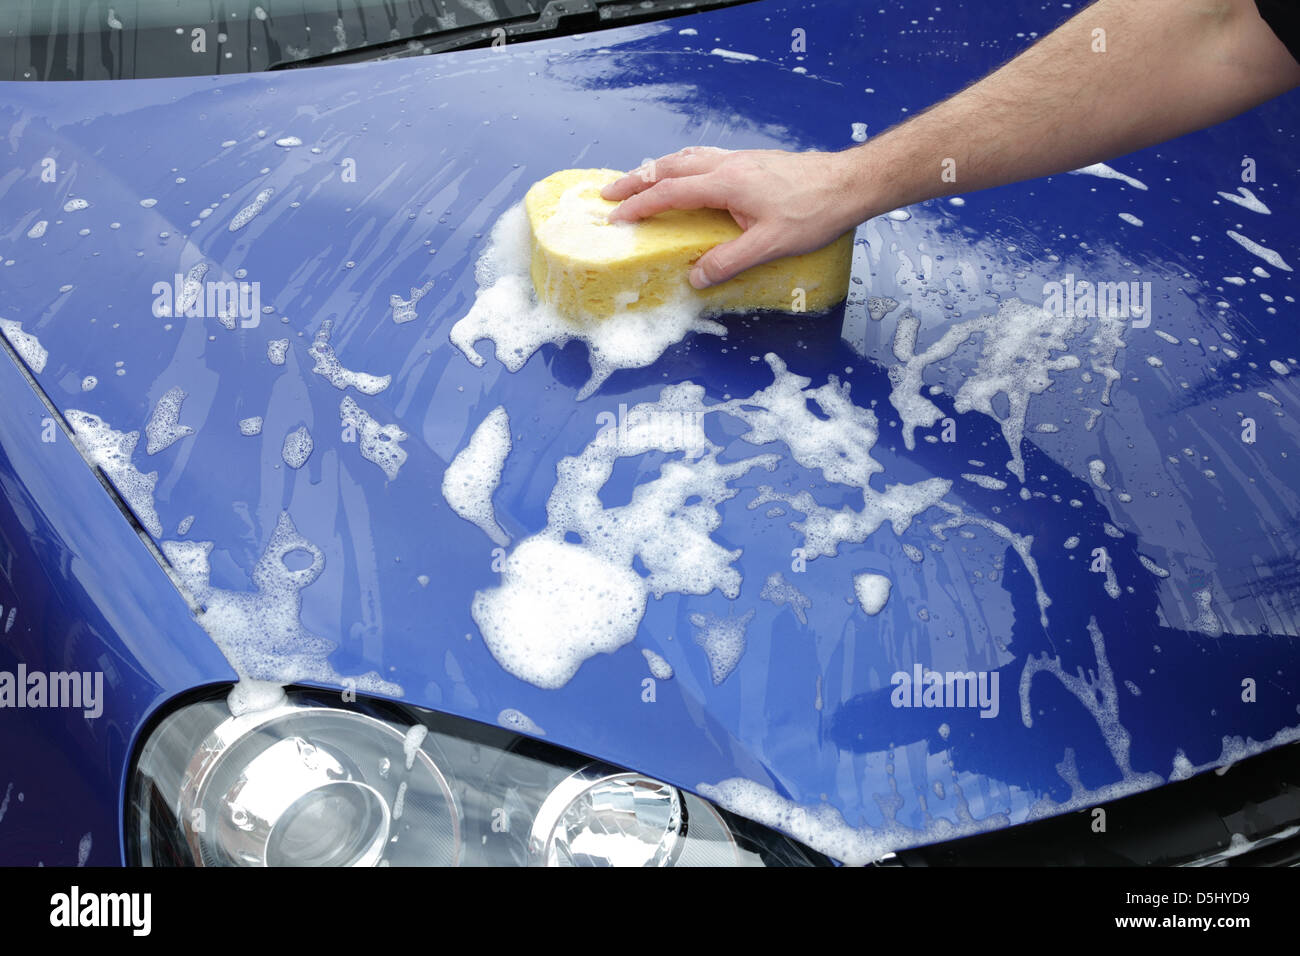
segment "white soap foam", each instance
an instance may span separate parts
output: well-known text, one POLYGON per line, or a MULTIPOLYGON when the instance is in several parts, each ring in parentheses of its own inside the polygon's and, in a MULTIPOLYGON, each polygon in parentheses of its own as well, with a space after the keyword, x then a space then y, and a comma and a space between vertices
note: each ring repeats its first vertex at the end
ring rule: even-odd
POLYGON ((1020 450, 1030 398, 1052 386, 1051 372, 1078 367, 1078 359, 1069 355, 1052 358, 1051 352, 1066 350, 1074 321, 1014 299, 1002 304, 996 316, 985 316, 950 325, 938 339, 921 353, 916 352, 920 320, 909 312, 899 319, 892 348, 899 363, 888 370, 892 386, 890 401, 901 416, 904 444, 909 450, 915 447, 914 429, 931 427, 944 416, 940 409, 922 394, 924 371, 929 365, 952 356, 962 344, 978 333, 984 339, 978 366, 965 377, 953 400, 958 412, 977 410, 998 422, 1012 455, 1007 469, 1024 482, 1024 467, 1020 450), (995 413, 991 402, 1000 393, 1008 397, 1008 415, 1004 418, 995 413))
POLYGON ((378 376, 367 373, 350 371, 342 366, 329 342, 333 324, 331 320, 325 320, 308 350, 314 361, 313 372, 323 377, 339 390, 346 390, 349 386, 366 395, 374 395, 387 388, 391 381, 391 375, 378 376))
POLYGON ((1232 230, 1228 230, 1227 235, 1248 251, 1274 267, 1289 272, 1293 271, 1292 267, 1286 262, 1280 254, 1232 230))
POLYGON ((1194 596, 1197 604, 1198 616, 1192 625, 1197 630, 1209 637, 1218 637, 1222 635, 1223 629, 1222 623, 1213 608, 1211 590, 1208 586, 1195 591, 1194 596))
POLYGON ((429 280, 420 288, 411 287, 409 300, 404 300, 397 294, 390 295, 389 300, 394 322, 398 324, 403 324, 417 318, 415 307, 418 303, 432 288, 434 284, 434 280, 429 280))
POLYGON ((1271 215, 1271 211, 1268 206, 1246 187, 1238 187, 1238 194, 1217 192, 1221 198, 1254 212, 1264 215, 1271 215))
POLYGON ((778 607, 789 605, 800 623, 807 625, 806 610, 811 607, 811 601, 792 584, 786 581, 782 573, 778 571, 769 575, 760 594, 761 599, 769 601, 778 607))
POLYGON ((27 231, 27 238, 37 239, 41 238, 45 235, 49 222, 46 220, 39 220, 27 231))
POLYGON ((194 521, 194 515, 188 515, 181 520, 178 524, 176 533, 178 536, 182 536, 188 533, 194 521))
POLYGON ((758 61, 759 57, 755 55, 741 52, 733 51, 721 48, 715 48, 709 52, 713 55, 735 61, 754 62, 758 61))
POLYGON ((405 767, 408 771, 413 768, 416 757, 423 744, 429 730, 424 724, 415 724, 409 728, 404 737, 403 746, 405 761, 405 767))
POLYGON ((145 429, 147 441, 146 450, 147 455, 153 455, 165 449, 178 440, 194 433, 194 428, 179 424, 180 407, 188 395, 178 386, 170 389, 161 397, 145 429))
POLYGON ((398 445, 410 436, 395 424, 382 425, 358 406, 350 396, 344 396, 340 405, 341 424, 346 433, 349 429, 354 430, 362 457, 376 464, 385 474, 389 480, 395 479, 402 464, 406 461, 407 452, 398 445))
POLYGON ((252 416, 239 421, 239 428, 242 435, 247 436, 255 436, 261 433, 263 425, 263 418, 260 416, 252 416))
POLYGON ((869 317, 874 321, 880 321, 899 306, 899 302, 892 297, 869 296, 867 300, 867 308, 869 317))
POLYGON ((989 490, 1004 490, 1007 486, 1006 482, 991 476, 973 473, 963 473, 961 477, 965 480, 973 483, 989 490))
POLYGON ((1011 531, 1007 526, 993 520, 964 513, 958 507, 943 501, 938 506, 952 516, 942 522, 931 526, 931 532, 941 540, 947 540, 942 532, 967 525, 982 527, 1007 541, 1019 556, 1034 583, 1041 624, 1045 629, 1048 623, 1046 611, 1052 603, 1045 590, 1031 549, 1034 539, 1033 535, 1021 535, 1011 531))
POLYGON ((513 708, 502 709, 498 715, 497 721, 500 726, 521 733, 544 737, 545 731, 526 715, 522 712, 513 708))
POLYGON ((1156 576, 1162 578, 1169 578, 1170 572, 1156 564, 1153 560, 1146 556, 1139 553, 1139 560, 1145 569, 1156 576))
POLYGON ((314 444, 309 431, 304 425, 286 435, 282 448, 282 458, 289 467, 299 469, 305 464, 312 452, 314 444))
POLYGON ((1225 276, 1222 281, 1238 286, 1245 286, 1247 280, 1243 277, 1235 276, 1225 276))
POLYGON ((263 553, 252 571, 253 591, 224 590, 211 585, 209 558, 213 542, 163 541, 160 547, 195 604, 204 609, 196 618, 243 681, 250 680, 283 684, 312 681, 396 697, 402 696, 401 686, 381 679, 374 671, 353 679, 339 676, 325 660, 336 645, 307 631, 300 622, 301 590, 316 580, 326 564, 322 550, 298 532, 288 514, 282 513, 263 553), (283 562, 288 553, 303 551, 313 558, 310 566, 293 571, 283 562))
POLYGON ((1152 367, 1157 368, 1163 367, 1163 360, 1156 356, 1148 356, 1146 359, 1147 364, 1152 367))
POLYGON ((852 828, 836 809, 826 804, 811 808, 802 806, 753 781, 741 778, 730 778, 715 784, 701 783, 697 788, 700 795, 741 816, 786 833, 803 843, 843 863, 853 866, 866 865, 888 854, 903 842, 890 834, 867 827, 852 828))
POLYGON ((282 148, 292 148, 302 145, 302 140, 295 136, 287 136, 275 140, 275 145, 282 148))
POLYGON ((73 212, 83 210, 89 207, 90 204, 87 200, 78 198, 70 200, 64 204, 63 209, 66 212, 73 212))
POLYGON ((633 639, 646 606, 647 592, 640 577, 631 569, 614 566, 586 547, 547 537, 532 537, 519 544, 508 557, 502 569, 500 587, 476 594, 471 611, 491 653, 506 671, 541 688, 554 689, 566 684, 586 659, 596 653, 611 653, 633 639))
POLYGON ((1080 538, 1077 536, 1071 536, 1065 540, 1063 545, 1065 549, 1072 550, 1078 546, 1080 542, 1080 538))
POLYGON ((1125 174, 1121 173, 1104 163, 1096 163, 1070 172, 1074 174, 1079 174, 1120 181, 1138 190, 1147 191, 1148 187, 1143 182, 1125 174))
POLYGON ((755 612, 751 610, 740 617, 720 617, 707 613, 695 613, 690 615, 690 621, 697 630, 693 640, 704 649, 709 663, 712 682, 716 686, 724 682, 738 664, 746 648, 745 631, 755 612))
POLYGON ((862 143, 866 141, 868 137, 868 127, 866 123, 856 122, 851 123, 851 137, 854 142, 862 143))
POLYGON ((152 499, 158 475, 156 471, 144 475, 132 465, 131 458, 139 438, 139 432, 119 433, 96 415, 70 408, 65 416, 73 431, 74 441, 85 459, 94 467, 100 468, 107 479, 122 497, 140 522, 155 537, 161 537, 163 529, 152 499))
POLYGON ((476 367, 485 365, 485 359, 473 347, 484 338, 494 342, 497 359, 511 372, 518 371, 543 344, 563 345, 572 340, 584 341, 588 347, 592 376, 578 394, 579 400, 592 394, 616 369, 646 367, 690 333, 725 334, 725 327, 698 315, 687 296, 688 285, 683 275, 683 297, 658 308, 621 312, 601 321, 585 323, 563 318, 554 309, 537 301, 530 274, 531 240, 527 216, 521 203, 504 213, 493 228, 487 248, 476 266, 478 289, 473 307, 451 330, 450 339, 476 367))
POLYGON ((284 703, 287 699, 283 685, 277 682, 246 679, 241 679, 233 686, 226 699, 228 708, 233 716, 237 717, 247 713, 267 710, 284 703))
POLYGON ((1169 333, 1157 329, 1153 330, 1158 337, 1171 344, 1176 345, 1180 345, 1180 340, 1169 333))
POLYGON ((597 263, 615 262, 626 258, 635 251, 637 228, 634 223, 624 222, 611 223, 608 219, 609 205, 590 184, 580 183, 567 189, 560 195, 550 216, 537 227, 537 240, 546 247, 565 253, 576 254, 597 263))
POLYGON ((268 342, 267 349, 267 355, 269 360, 272 365, 281 366, 285 364, 287 351, 289 344, 289 339, 284 339, 272 340, 268 342))
POLYGON ((642 649, 642 653, 653 677, 660 680, 668 680, 674 676, 674 670, 667 660, 655 652, 649 649, 642 649))
POLYGON ((882 468, 869 454, 878 434, 873 412, 853 405, 846 386, 833 377, 823 386, 808 389, 811 380, 791 373, 776 355, 766 355, 774 383, 748 397, 705 406, 703 388, 689 382, 664 388, 658 401, 638 404, 625 413, 629 428, 604 428, 578 456, 562 459, 547 507, 548 527, 520 543, 507 559, 500 586, 475 595, 474 618, 491 652, 508 672, 544 688, 563 686, 589 656, 618 649, 634 637, 650 595, 707 594, 716 589, 733 599, 739 595, 741 577, 732 564, 741 552, 725 550, 709 536, 722 522, 716 506, 738 493, 728 483, 757 467, 773 469, 781 456, 768 453, 725 464, 717 460, 722 449, 704 439, 699 423, 706 414, 728 415, 750 426, 740 437, 753 446, 783 441, 802 467, 820 471, 829 480, 862 490, 865 508, 833 511, 816 503, 807 492, 793 496, 762 489, 750 509, 774 500, 787 501, 808 520, 790 526, 804 535, 807 556, 832 555, 843 541, 861 542, 887 520, 900 535, 920 512, 941 500, 952 482, 938 479, 874 490, 868 480, 882 468), (641 456, 653 451, 685 454, 685 459, 664 461, 656 478, 638 485, 629 504, 605 509, 598 496, 619 458, 641 456), (633 569, 637 559, 645 570, 644 577, 633 569), (809 410, 810 401, 820 408, 820 416, 809 410))
POLYGON ((442 484, 442 494, 454 512, 482 529, 496 545, 503 546, 509 545, 510 537, 498 523, 491 500, 500 482, 503 468, 512 446, 509 420, 504 406, 497 406, 477 427, 465 448, 458 452, 446 470, 442 484))
POLYGON ((274 193, 273 187, 267 187, 259 192, 251 203, 239 210, 232 219, 228 226, 229 232, 235 232, 243 228, 257 216, 264 208, 274 193))
POLYGON ((84 377, 81 383, 81 387, 82 391, 89 391, 96 387, 98 383, 98 378, 92 375, 89 375, 84 377))
POLYGON ((1134 226, 1140 227, 1144 225, 1144 221, 1132 214, 1126 212, 1117 214, 1124 221, 1134 226))
POLYGON ((860 606, 866 615, 873 616, 879 613, 885 607, 890 595, 892 584, 888 577, 874 573, 862 573, 855 576, 853 580, 855 593, 860 606))
POLYGON ((41 344, 36 335, 22 331, 21 322, 7 319, 0 319, 0 331, 19 356, 30 369, 33 374, 39 374, 43 371, 48 359, 48 351, 41 344))
POLYGON ((1276 374, 1285 376, 1290 374, 1291 370, 1286 364, 1276 359, 1274 359, 1269 362, 1270 367, 1276 374))
MULTIPOLYGON (((1100 401, 1106 405, 1110 404, 1112 386, 1121 376, 1115 366, 1119 349, 1127 347, 1123 340, 1124 320, 1104 312, 1096 318, 1097 327, 1088 345, 1092 356, 1091 367, 1092 371, 1102 375, 1105 381, 1100 401)), ((1091 418, 1086 429, 1091 430, 1096 418, 1091 418)))
POLYGON ((1060 657, 1049 658, 1046 652, 1039 656, 1027 655, 1019 686, 1021 718, 1025 728, 1033 728, 1030 700, 1031 685, 1036 674, 1045 672, 1056 678, 1093 717, 1124 780, 1131 781, 1139 779, 1130 766, 1129 756, 1131 737, 1119 720, 1118 696, 1113 674, 1106 655, 1103 636, 1093 616, 1087 626, 1095 654, 1096 670, 1091 676, 1086 676, 1081 665, 1073 675, 1065 672, 1060 657))
POLYGON ((1088 463, 1089 474, 1094 486, 1103 491, 1110 491, 1111 487, 1106 481, 1105 476, 1107 469, 1105 462, 1099 459, 1091 459, 1088 463))

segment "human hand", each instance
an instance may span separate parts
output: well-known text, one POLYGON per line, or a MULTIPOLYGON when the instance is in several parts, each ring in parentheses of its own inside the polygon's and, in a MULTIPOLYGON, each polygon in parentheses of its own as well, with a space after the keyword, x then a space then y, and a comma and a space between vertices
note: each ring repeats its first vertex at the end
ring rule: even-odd
POLYGON ((744 270, 783 257, 811 252, 823 247, 867 218, 854 198, 856 176, 850 153, 792 152, 777 150, 726 150, 710 147, 690 147, 640 166, 602 190, 603 199, 622 202, 608 215, 611 222, 640 220, 670 209, 718 208, 727 210, 744 231, 738 238, 718 245, 699 258, 688 276, 693 287, 701 289, 727 281, 744 270))

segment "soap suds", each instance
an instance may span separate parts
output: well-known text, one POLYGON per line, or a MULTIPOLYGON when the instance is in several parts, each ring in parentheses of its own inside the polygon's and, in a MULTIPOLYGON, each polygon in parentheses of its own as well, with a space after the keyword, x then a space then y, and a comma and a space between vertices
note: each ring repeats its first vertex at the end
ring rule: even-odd
POLYGON ((442 484, 442 494, 455 513, 481 528, 495 544, 503 547, 509 544, 510 537, 496 520, 492 499, 500 482, 503 468, 512 446, 509 420, 504 406, 497 406, 477 427, 465 448, 458 452, 446 470, 442 484))
POLYGON ((545 736, 545 731, 526 715, 517 709, 509 708, 501 710, 496 721, 501 726, 514 731, 539 736, 545 736))
POLYGON ((345 396, 340 403, 340 420, 346 436, 350 429, 358 444, 362 457, 376 464, 384 473, 389 480, 395 479, 402 464, 406 461, 407 452, 398 445, 409 437, 397 424, 382 425, 358 406, 350 396, 345 396))
POLYGON ((20 322, 7 319, 0 319, 0 330, 14 350, 34 374, 40 374, 44 369, 48 359, 48 352, 41 344, 35 335, 23 331, 20 322))
POLYGON ((417 318, 415 307, 422 298, 430 291, 434 284, 434 280, 430 280, 419 288, 411 287, 409 300, 403 300, 398 294, 391 294, 389 300, 394 322, 400 324, 412 321, 417 318))
POLYGON ((314 447, 314 443, 306 426, 302 426, 285 436, 282 449, 282 458, 286 464, 295 469, 301 468, 306 462, 310 456, 314 447))
POLYGON ((299 533, 287 513, 281 513, 263 554, 252 571, 253 591, 224 590, 211 585, 209 559, 214 544, 209 541, 163 541, 160 547, 174 569, 181 584, 203 611, 197 615, 198 622, 212 638, 242 680, 253 680, 283 684, 310 681, 397 697, 403 695, 400 686, 381 679, 374 671, 357 678, 343 678, 325 660, 336 645, 307 631, 299 620, 302 600, 300 591, 314 582, 325 566, 324 553, 299 533), (311 565, 293 571, 283 562, 287 554, 302 551, 311 556, 311 565))
MULTIPOLYGON (((604 428, 579 455, 561 459, 547 507, 548 527, 518 544, 505 561, 500 586, 476 593, 472 614, 491 653, 507 671, 542 688, 563 686, 587 658, 616 650, 634 638, 650 597, 674 593, 705 595, 716 589, 733 601, 739 595, 741 576, 732 565, 741 552, 724 549, 710 535, 722 522, 717 506, 739 493, 729 483, 755 468, 774 469, 781 456, 766 453, 727 463, 717 461, 722 449, 703 437, 699 421, 708 414, 728 415, 750 426, 739 438, 752 445, 785 442, 796 462, 832 481, 863 490, 864 510, 823 508, 806 493, 792 496, 762 489, 750 510, 767 500, 785 500, 809 519, 790 526, 803 534, 807 556, 833 555, 842 541, 861 542, 888 519, 900 535, 921 511, 940 500, 952 484, 939 478, 875 491, 868 479, 883 468, 869 456, 877 435, 874 413, 851 403, 847 387, 833 377, 817 389, 769 352, 774 383, 745 398, 705 406, 703 388, 688 382, 664 388, 658 401, 638 404, 627 411, 628 428, 604 428), (599 496, 620 457, 639 457, 655 451, 688 457, 665 461, 655 479, 637 485, 627 505, 605 508, 599 496), (810 401, 820 407, 820 416, 809 410, 810 401)), ((715 675, 725 671, 727 639, 709 640, 715 675)), ((719 628, 706 624, 707 633, 727 635, 747 616, 719 628)))
POLYGON ((229 231, 233 233, 248 225, 264 208, 274 192, 273 188, 268 187, 260 191, 250 204, 240 209, 232 219, 228 227, 229 231))
POLYGON ((1038 673, 1045 672, 1056 678, 1061 684, 1093 717, 1124 780, 1130 782, 1140 779, 1131 768, 1129 758, 1131 737, 1119 720, 1118 696, 1114 677, 1106 655, 1103 636, 1093 616, 1087 626, 1096 659, 1096 671, 1086 675, 1081 665, 1073 675, 1066 673, 1059 657, 1049 658, 1045 651, 1041 656, 1028 655, 1019 685, 1021 717, 1024 727, 1032 729, 1033 723, 1030 702, 1030 692, 1033 679, 1038 673))
POLYGON ((791 609, 801 624, 807 625, 806 610, 811 607, 811 600, 799 591, 796 587, 785 580, 781 572, 774 572, 768 576, 760 595, 761 599, 769 601, 778 607, 789 605, 791 609))
POLYGON ((405 762, 405 767, 408 771, 412 769, 417 755, 423 744, 428 732, 427 726, 420 724, 415 724, 409 728, 404 736, 403 747, 405 762))
POLYGON ((939 408, 921 394, 924 371, 930 364, 948 358, 973 335, 980 334, 983 340, 978 366, 967 375, 953 398, 956 412, 979 411, 999 424, 1012 457, 1006 466, 1023 484, 1025 478, 1021 447, 1029 402, 1054 384, 1050 373, 1079 367, 1079 359, 1068 354, 1053 358, 1051 352, 1066 351, 1074 320, 1013 299, 1002 304, 996 316, 986 316, 950 325, 936 342, 919 354, 915 351, 921 321, 909 313, 899 320, 892 348, 900 364, 889 367, 891 385, 890 401, 902 417, 904 444, 910 450, 915 448, 914 429, 931 427, 943 417, 939 408), (992 403, 998 395, 1006 396, 1008 411, 1004 417, 996 413, 992 403))
POLYGON ((195 433, 193 428, 178 423, 181 406, 188 394, 179 387, 172 387, 161 397, 145 429, 147 441, 146 450, 147 455, 153 455, 165 449, 179 439, 195 433))
POLYGON ((391 375, 379 376, 366 373, 350 371, 342 366, 329 342, 333 324, 331 320, 325 320, 308 350, 315 363, 311 371, 323 377, 339 390, 345 390, 350 386, 365 395, 374 395, 384 390, 391 383, 391 375))
POLYGON ((862 573, 854 576, 854 589, 860 606, 866 615, 873 616, 879 613, 885 607, 891 592, 891 582, 888 577, 874 573, 862 573))
POLYGON ((1006 482, 991 476, 973 473, 964 473, 960 476, 965 480, 988 490, 1005 490, 1007 486, 1006 482))
POLYGON ((650 649, 642 649, 642 653, 652 674, 656 679, 663 680, 671 679, 674 675, 674 670, 666 659, 650 649))
POLYGON ((253 416, 239 421, 239 425, 240 433, 245 436, 255 436, 261 433, 263 425, 263 418, 260 416, 253 416))
POLYGON ((691 332, 725 335, 725 327, 696 315, 688 301, 674 301, 657 308, 621 312, 604 320, 585 323, 565 319, 551 307, 537 301, 530 273, 531 235, 523 204, 517 204, 500 217, 492 231, 489 244, 476 267, 478 289, 473 307, 451 330, 450 339, 476 367, 485 365, 485 359, 473 346, 483 338, 494 342, 497 359, 511 372, 518 371, 543 344, 563 345, 574 339, 586 342, 592 375, 577 395, 580 400, 591 395, 617 369, 646 367, 691 332))
POLYGON ((139 431, 125 433, 116 431, 96 415, 70 408, 65 416, 73 431, 75 444, 91 466, 100 468, 107 479, 122 497, 145 529, 156 538, 161 537, 163 529, 153 501, 153 494, 158 475, 156 471, 144 475, 132 465, 131 458, 139 438, 139 431))
POLYGON ((1230 229, 1226 234, 1249 252, 1276 268, 1289 272, 1293 271, 1292 267, 1286 262, 1280 254, 1230 229))
POLYGON ((1238 187, 1238 195, 1224 192, 1217 192, 1220 197, 1250 211, 1265 215, 1271 215, 1271 211, 1268 206, 1255 196, 1253 192, 1245 187, 1238 187))
POLYGON ((272 365, 281 366, 285 364, 287 352, 290 340, 286 339, 272 340, 268 342, 267 349, 267 355, 269 360, 272 365))
POLYGON ((697 630, 693 640, 704 649, 708 660, 712 681, 715 686, 722 684, 739 663, 746 646, 745 631, 755 612, 751 610, 740 617, 720 617, 706 613, 690 614, 690 621, 697 630))
POLYGON ((1138 190, 1147 191, 1149 187, 1141 181, 1122 173, 1103 163, 1096 163, 1070 172, 1077 175, 1089 175, 1101 178, 1120 181, 1138 190))

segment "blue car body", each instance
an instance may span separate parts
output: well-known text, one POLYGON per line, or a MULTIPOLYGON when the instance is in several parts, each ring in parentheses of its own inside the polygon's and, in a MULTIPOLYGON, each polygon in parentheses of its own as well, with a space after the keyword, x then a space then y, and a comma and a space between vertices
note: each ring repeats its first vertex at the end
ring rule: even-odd
MULTIPOLYGON (((850 302, 827 315, 726 317, 727 336, 692 335, 646 368, 615 372, 590 399, 575 399, 588 374, 584 345, 545 346, 514 374, 491 355, 477 368, 448 339, 477 293, 475 266, 494 223, 538 178, 571 166, 626 168, 681 145, 840 149, 861 122, 872 136, 971 81, 1055 23, 1053 11, 823 0, 814 7, 769 1, 634 26, 474 51, 263 74, 111 82, 6 84, 0 102, 0 311, 49 352, 42 369, 0 361, 0 569, 0 670, 102 671, 103 713, 12 707, 0 712, 0 864, 123 863, 123 808, 133 752, 149 722, 173 697, 237 678, 158 558, 163 541, 210 541, 211 586, 252 593, 253 572, 283 514, 325 558, 318 576, 299 591, 301 631, 331 645, 321 657, 338 676, 374 674, 406 703, 488 723, 515 709, 548 741, 692 790, 750 780, 803 808, 830 807, 883 853, 1062 813, 1209 769, 1300 737, 1297 393, 1295 275, 1252 254, 1230 231, 1295 263, 1294 94, 1218 127, 1113 163, 1136 182, 1073 174, 919 206, 861 227, 850 302), (689 380, 716 402, 770 385, 769 352, 817 387, 835 375, 880 421, 875 485, 948 479, 950 503, 985 522, 934 531, 950 515, 938 509, 801 564, 793 515, 747 507, 762 484, 857 508, 852 494, 791 461, 737 479, 714 539, 739 553, 740 596, 669 594, 651 601, 632 644, 588 659, 562 688, 545 690, 511 675, 492 656, 470 612, 475 594, 497 586, 502 551, 441 496, 446 466, 494 407, 510 413, 513 446, 493 502, 512 546, 543 528, 558 461, 583 450, 610 414, 689 380), (1030 497, 1004 465, 1010 449, 994 416, 954 408, 954 394, 979 357, 974 347, 925 370, 924 393, 958 429, 920 428, 911 449, 890 399, 898 324, 910 307, 926 347, 952 322, 992 313, 1011 298, 1042 305, 1044 287, 1069 275, 1152 282, 1151 327, 1126 329, 1107 405, 1084 330, 1060 353, 1081 359, 1030 401, 1021 449, 1030 497), (376 396, 347 391, 374 419, 404 431, 406 460, 392 480, 340 435, 339 390, 313 371, 308 349, 324 322, 344 366, 393 378, 376 396), (54 420, 78 410, 140 437, 132 465, 156 476, 151 516, 125 512, 54 420), (264 308, 235 322, 154 315, 155 287, 206 262, 210 278, 257 280, 264 308), (999 711, 898 705, 896 676, 919 668, 999 675, 999 711), (739 663, 716 685, 697 622, 749 616, 739 663), (151 455, 142 430, 172 388, 186 392, 178 421, 193 431, 151 455), (853 580, 866 571, 890 577, 893 591, 879 615, 863 614, 853 580), (282 459, 284 436, 305 425, 315 448, 299 470, 282 459), (394 322, 392 302, 433 281, 410 322, 394 322), (760 595, 775 572, 807 602, 777 603, 760 595), (1245 185, 1269 207, 1268 216, 1219 197, 1245 185), (675 675, 649 685, 644 648, 665 658, 675 675), (264 209, 234 232, 231 218, 270 187, 264 209), (285 365, 268 361, 268 341, 289 339, 285 365), (901 303, 876 320, 867 296, 901 303), (262 416, 260 435, 241 435, 239 421, 262 416), (1104 547, 1114 580, 1090 567, 1104 547)), ((602 490, 607 505, 625 502, 661 462, 636 459, 602 490)), ((708 426, 730 456, 753 453, 734 426, 708 426)))

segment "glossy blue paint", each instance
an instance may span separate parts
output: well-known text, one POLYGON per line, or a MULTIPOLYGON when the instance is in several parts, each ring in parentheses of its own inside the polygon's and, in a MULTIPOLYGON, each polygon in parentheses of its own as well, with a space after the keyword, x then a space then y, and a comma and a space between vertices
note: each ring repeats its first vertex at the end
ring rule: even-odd
MULTIPOLYGON (((588 401, 574 401, 586 377, 585 347, 545 348, 518 373, 471 366, 446 336, 475 298, 474 264, 497 217, 551 170, 582 165, 625 167, 678 146, 840 148, 858 121, 875 133, 970 81, 1055 24, 1057 11, 861 4, 828 0, 813 7, 766 2, 644 26, 485 51, 266 75, 105 83, 4 85, 0 257, 0 316, 19 320, 51 353, 38 382, 58 409, 95 412, 120 431, 142 429, 161 394, 178 385, 188 393, 180 419, 196 433, 135 465, 158 474, 155 499, 167 541, 191 514, 189 538, 213 542, 212 583, 242 591, 282 511, 326 554, 322 576, 303 591, 302 625, 339 645, 329 660, 341 675, 373 670, 402 686, 406 701, 492 723, 505 707, 525 712, 553 742, 690 788, 740 775, 811 806, 829 802, 854 826, 900 825, 898 846, 936 839, 928 819, 1019 822, 1039 798, 1101 797, 1170 777, 1179 753, 1198 768, 1228 758, 1225 736, 1267 740, 1297 723, 1296 389, 1269 361, 1294 367, 1295 282, 1228 239, 1232 228, 1295 260, 1294 95, 1217 128, 1115 163, 1151 188, 1071 175, 912 208, 910 220, 868 223, 851 303, 824 317, 731 317, 726 338, 691 337, 646 370, 618 372, 588 401), (932 534, 940 511, 792 571, 792 519, 745 508, 758 484, 812 491, 824 505, 854 500, 791 462, 739 481, 715 539, 742 552, 740 598, 668 596, 651 604, 634 644, 588 661, 562 690, 544 691, 507 675, 487 651, 468 610, 474 593, 497 583, 492 542, 449 510, 439 491, 445 466, 491 408, 506 405, 515 442, 494 504, 514 541, 542 529, 557 462, 594 438, 600 413, 654 398, 665 383, 695 381, 715 400, 765 387, 769 350, 818 385, 835 373, 880 417, 884 482, 953 479, 950 501, 1028 536, 1051 606, 1041 627, 1031 575, 1000 537, 932 534), (954 413, 955 365, 931 369, 925 382, 961 437, 906 449, 889 398, 896 310, 879 323, 866 318, 862 295, 893 296, 921 317, 923 346, 952 318, 972 318, 1015 296, 1041 304, 1043 285, 1070 273, 1100 281, 1151 280, 1158 301, 1152 324, 1181 343, 1128 329, 1111 406, 1089 405, 1073 389, 1098 389, 1069 370, 1031 404, 1023 450, 1032 499, 1021 501, 997 424, 976 412, 954 413), (312 372, 307 346, 326 319, 343 365, 394 379, 360 407, 407 432, 407 460, 392 482, 341 438, 338 390, 312 372), (155 319, 153 287, 204 260, 211 279, 258 281, 266 313, 254 327, 227 329, 214 319, 155 319), (914 667, 999 672, 1000 714, 891 707, 891 674, 914 667), (1100 722, 1050 673, 1033 678, 1027 727, 1018 690, 1027 657, 1059 653, 1065 675, 1100 669, 1086 627, 1092 618, 1103 635, 1122 729, 1100 722), (689 617, 752 613, 739 667, 715 687, 689 617), (1216 198, 1239 185, 1243 143, 1257 163, 1265 217, 1216 198), (881 615, 867 618, 853 600, 854 573, 886 573, 895 590, 881 615), (806 621, 758 596, 776 570, 812 601, 806 621), (301 471, 283 465, 281 440, 305 424, 316 447, 301 471), (1113 600, 1087 565, 1093 547, 1108 547, 1123 593, 1113 600), (676 672, 644 703, 645 647, 665 656, 676 672), (388 300, 432 280, 413 323, 395 324, 388 300), (1203 584, 1226 633, 1209 637, 1194 624, 1203 584), (267 186, 276 190, 262 213, 232 233, 230 218, 267 186), (1128 504, 1089 482, 1087 460, 1100 456, 1128 504), (288 364, 271 366, 266 343, 288 337, 288 364), (992 473, 1009 487, 990 491, 959 476, 992 473), (239 419, 265 416, 261 436, 240 436, 239 419), (1241 416, 1258 421, 1259 441, 1240 442, 1241 416), (808 54, 789 53, 793 28, 808 31, 808 54), (1166 581, 1143 568, 1139 554, 1174 572, 1166 581), (1244 678, 1258 682, 1257 702, 1241 702, 1244 678), (46 156, 57 161, 56 183, 39 178, 46 156), (39 219, 51 222, 41 240, 25 235, 39 219), (72 196, 92 205, 64 213, 72 196)), ((68 838, 106 826, 139 725, 168 694, 230 677, 230 670, 66 442, 42 449, 31 434, 40 409, 25 382, 4 370, 5 436, 8 548, 45 568, 70 566, 80 573, 13 583, 20 601, 50 601, 67 626, 30 633, 10 650, 26 661, 114 655, 130 689, 114 696, 113 744, 64 715, 26 713, 21 734, 4 734, 5 764, 50 767, 49 800, 23 810, 41 818, 31 843, 10 843, 11 816, 0 823, 4 862, 66 862, 68 838)), ((623 501, 659 464, 616 470, 603 500, 623 501)), ((727 424, 709 429, 728 457, 752 452, 727 424)), ((1089 372, 1088 330, 1071 344, 1089 372)))

